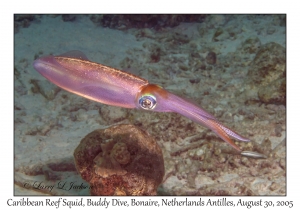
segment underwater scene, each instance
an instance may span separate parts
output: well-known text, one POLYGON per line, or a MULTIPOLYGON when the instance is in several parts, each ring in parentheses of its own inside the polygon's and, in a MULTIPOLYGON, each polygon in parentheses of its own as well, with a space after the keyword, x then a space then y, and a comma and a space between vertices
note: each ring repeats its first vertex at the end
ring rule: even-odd
POLYGON ((14 14, 14 195, 135 195, 234 196, 286 195, 286 15, 224 15, 220 14, 134 15, 114 15, 110 14, 98 15, 36 15, 14 14))

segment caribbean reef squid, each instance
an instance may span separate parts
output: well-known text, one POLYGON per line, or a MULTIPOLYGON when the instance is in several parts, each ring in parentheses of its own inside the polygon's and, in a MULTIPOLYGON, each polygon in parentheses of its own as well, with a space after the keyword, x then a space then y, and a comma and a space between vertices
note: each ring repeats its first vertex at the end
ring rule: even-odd
POLYGON ((243 151, 235 144, 231 138, 242 141, 248 141, 250 140, 238 134, 224 125, 212 115, 200 107, 191 102, 173 94, 156 84, 150 84, 147 80, 126 72, 91 61, 80 51, 72 51, 61 55, 41 57, 34 61, 33 66, 40 74, 56 85, 68 91, 81 96, 104 104, 128 108, 135 108, 158 112, 174 112, 182 115, 210 129, 242 155, 257 158, 265 158, 264 154, 248 151, 243 151))

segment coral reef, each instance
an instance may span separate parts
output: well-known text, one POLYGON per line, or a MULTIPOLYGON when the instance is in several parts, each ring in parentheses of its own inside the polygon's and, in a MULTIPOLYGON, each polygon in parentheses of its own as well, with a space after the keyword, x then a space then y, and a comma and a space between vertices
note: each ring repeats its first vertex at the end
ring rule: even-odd
POLYGON ((79 146, 75 149, 74 154, 77 169, 83 179, 91 184, 91 195, 156 195, 157 187, 162 181, 164 174, 164 163, 161 149, 153 138, 143 131, 132 125, 119 125, 104 129, 99 129, 94 131, 83 138, 79 146))

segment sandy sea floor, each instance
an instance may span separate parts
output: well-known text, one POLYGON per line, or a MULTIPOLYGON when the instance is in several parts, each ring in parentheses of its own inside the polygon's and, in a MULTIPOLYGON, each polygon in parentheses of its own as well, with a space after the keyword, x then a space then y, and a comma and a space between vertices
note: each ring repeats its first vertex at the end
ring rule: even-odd
MULTIPOLYGON (((73 152, 83 137, 96 129, 108 127, 117 124, 133 124, 146 131, 155 138, 162 149, 165 163, 165 176, 158 190, 158 195, 286 195, 286 104, 272 101, 266 102, 257 96, 257 91, 267 84, 256 80, 249 72, 257 67, 253 63, 259 54, 260 49, 270 43, 275 43, 286 49, 286 29, 284 18, 278 15, 208 15, 202 22, 182 23, 175 27, 163 27, 158 30, 146 28, 135 28, 119 30, 97 25, 90 20, 90 16, 84 15, 77 16, 75 21, 64 21, 60 15, 38 16, 27 25, 23 23, 15 30, 14 43, 14 143, 15 195, 33 195, 40 194, 63 195, 89 195, 88 189, 61 190, 57 187, 51 190, 45 186, 74 182, 87 184, 74 169, 73 152), (109 106, 100 104, 62 90, 41 76, 32 66, 33 61, 40 56, 52 54, 58 55, 73 50, 81 50, 90 60, 127 71, 160 85, 171 92, 189 99, 211 113, 226 125, 241 134, 252 139, 251 143, 235 142, 242 148, 259 152, 267 155, 268 159, 253 159, 240 156, 227 144, 207 129, 176 113, 157 113, 109 106)), ((265 57, 266 62, 272 58, 265 57)))

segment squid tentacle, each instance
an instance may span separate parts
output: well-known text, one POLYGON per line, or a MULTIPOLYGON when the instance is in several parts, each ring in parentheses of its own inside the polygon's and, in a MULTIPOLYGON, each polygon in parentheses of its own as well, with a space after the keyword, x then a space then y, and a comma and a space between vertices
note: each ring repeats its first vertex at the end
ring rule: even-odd
POLYGON ((238 134, 225 126, 215 118, 211 118, 209 113, 199 107, 195 107, 193 104, 186 101, 183 102, 183 99, 170 93, 169 94, 169 100, 170 104, 168 105, 172 111, 180 114, 187 117, 197 123, 201 124, 201 125, 210 129, 216 133, 219 137, 229 144, 234 148, 239 151, 241 151, 241 149, 229 138, 232 137, 241 141, 250 141, 250 140, 238 134))

